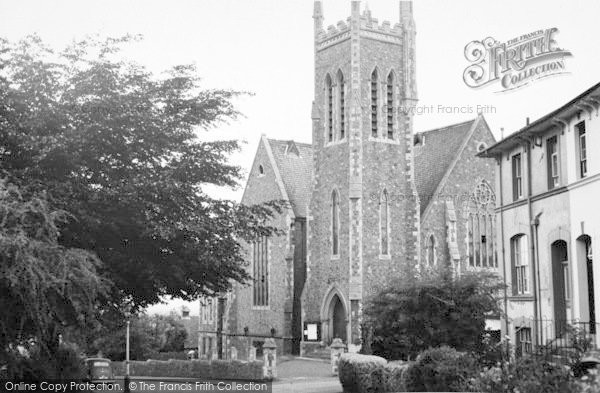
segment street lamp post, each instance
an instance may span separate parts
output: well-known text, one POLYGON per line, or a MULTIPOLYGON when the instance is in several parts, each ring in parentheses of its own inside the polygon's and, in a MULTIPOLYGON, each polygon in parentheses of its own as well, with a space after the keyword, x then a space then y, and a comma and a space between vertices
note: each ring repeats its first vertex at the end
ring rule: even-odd
POLYGON ((130 384, 130 321, 131 320, 127 319, 126 324, 126 372, 124 380, 124 393, 130 393, 129 382, 130 384))

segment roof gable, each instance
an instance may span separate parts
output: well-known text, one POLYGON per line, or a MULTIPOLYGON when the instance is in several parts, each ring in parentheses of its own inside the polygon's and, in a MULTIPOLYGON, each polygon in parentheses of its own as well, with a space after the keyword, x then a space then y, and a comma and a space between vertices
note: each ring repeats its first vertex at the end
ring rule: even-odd
POLYGON ((291 141, 284 141, 272 139, 266 139, 269 145, 272 153, 275 164, 280 175, 294 213, 296 217, 306 217, 312 189, 312 174, 313 156, 312 145, 291 141))
POLYGON ((241 201, 242 204, 250 205, 262 203, 274 200, 279 200, 288 201, 290 200, 286 191, 274 158, 267 138, 263 135, 259 143, 244 191, 241 201))
POLYGON ((478 119, 474 119, 468 121, 428 131, 416 133, 415 140, 420 142, 413 147, 414 157, 415 179, 415 184, 420 201, 421 214, 423 214, 436 192, 445 176, 451 169, 453 163, 460 154, 465 142, 475 125, 478 119))

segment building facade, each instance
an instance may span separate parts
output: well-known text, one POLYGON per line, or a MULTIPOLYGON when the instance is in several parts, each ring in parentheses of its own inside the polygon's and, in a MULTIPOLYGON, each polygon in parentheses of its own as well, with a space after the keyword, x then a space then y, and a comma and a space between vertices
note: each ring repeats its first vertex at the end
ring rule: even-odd
POLYGON ((245 246, 251 283, 235 284, 224 312, 223 334, 227 339, 227 347, 234 347, 242 358, 253 346, 259 354, 266 337, 273 337, 284 352, 307 353, 340 337, 353 351, 361 346, 360 327, 364 302, 386 284, 427 269, 451 268, 455 272, 483 269, 497 269, 497 248, 494 242, 494 160, 477 157, 477 153, 496 143, 483 117, 425 132, 413 132, 412 115, 417 99, 415 68, 415 28, 410 1, 400 1, 399 23, 380 22, 367 10, 361 10, 359 1, 351 1, 351 17, 324 30, 322 4, 316 0, 314 10, 315 76, 314 87, 312 145, 261 138, 241 203, 251 205, 276 200, 289 201, 289 207, 271 222, 283 230, 280 235, 259 239, 245 246))
POLYGON ((600 237, 600 213, 595 212, 593 206, 600 193, 600 162, 595 153, 600 151, 599 129, 600 87, 599 83, 564 105, 485 150, 480 156, 496 158, 497 162, 496 188, 498 197, 496 220, 499 227, 497 242, 502 245, 501 268, 507 284, 507 291, 504 304, 507 316, 502 327, 520 352, 527 352, 537 345, 567 339, 569 326, 579 327, 592 336, 599 344, 597 333, 600 308, 600 269, 594 268, 592 247, 594 240, 600 237))

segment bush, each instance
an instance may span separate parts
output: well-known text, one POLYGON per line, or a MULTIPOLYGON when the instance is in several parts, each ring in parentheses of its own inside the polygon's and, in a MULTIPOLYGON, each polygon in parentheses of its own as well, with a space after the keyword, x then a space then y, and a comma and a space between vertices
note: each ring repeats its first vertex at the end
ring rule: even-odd
POLYGON ((365 307, 366 316, 363 336, 368 342, 365 346, 365 351, 392 360, 400 359, 405 360, 413 359, 421 352, 429 348, 447 345, 462 351, 479 352, 484 344, 486 334, 485 323, 490 314, 498 314, 500 311, 496 296, 502 285, 497 276, 486 273, 468 273, 456 278, 444 276, 426 276, 395 283, 370 298, 365 307))
POLYGON ((357 393, 370 392, 379 392, 383 391, 383 372, 384 366, 388 363, 382 357, 365 355, 345 353, 340 358, 338 368, 338 373, 340 382, 345 392, 357 393))
MULTIPOLYGON (((162 377, 185 378, 226 379, 237 380, 263 380, 262 362, 247 362, 237 361, 215 360, 210 361, 204 360, 178 360, 172 359, 168 361, 151 360, 145 361, 130 361, 130 375, 142 377, 162 377)), ((125 374, 125 362, 113 362, 113 370, 115 374, 121 376, 125 374)))
POLYGON ((81 380, 85 375, 85 369, 82 358, 78 349, 74 344, 63 343, 59 346, 51 357, 34 344, 26 348, 24 353, 19 353, 19 351, 9 351, 5 352, 7 367, 5 374, 6 379, 17 379, 33 381, 64 379, 75 380, 81 380))
POLYGON ((457 392, 468 390, 470 379, 476 376, 478 367, 476 361, 471 355, 458 352, 454 349, 446 346, 425 351, 418 356, 416 362, 408 367, 403 374, 403 384, 407 391, 457 392))
POLYGON ((522 392, 533 393, 570 393, 581 392, 577 387, 570 366, 555 364, 534 356, 527 356, 522 358, 518 358, 510 362, 506 362, 499 366, 488 368, 475 377, 471 383, 471 390, 486 393, 522 392))
POLYGON ((179 360, 188 360, 187 353, 188 352, 180 351, 176 351, 174 352, 155 352, 148 355, 148 360, 168 360, 172 359, 179 360))
POLYGON ((402 392, 406 391, 403 380, 403 375, 409 366, 409 364, 404 362, 400 363, 394 362, 390 362, 384 366, 383 373, 383 392, 402 392))

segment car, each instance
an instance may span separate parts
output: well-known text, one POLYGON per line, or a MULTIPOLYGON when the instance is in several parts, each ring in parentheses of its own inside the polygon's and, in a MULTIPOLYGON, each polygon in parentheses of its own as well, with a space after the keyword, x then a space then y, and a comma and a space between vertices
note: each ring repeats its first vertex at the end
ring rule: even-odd
POLYGON ((95 357, 97 358, 86 358, 84 361, 86 369, 86 376, 85 381, 94 384, 103 384, 111 386, 115 384, 115 380, 113 372, 111 360, 109 359, 95 357))

